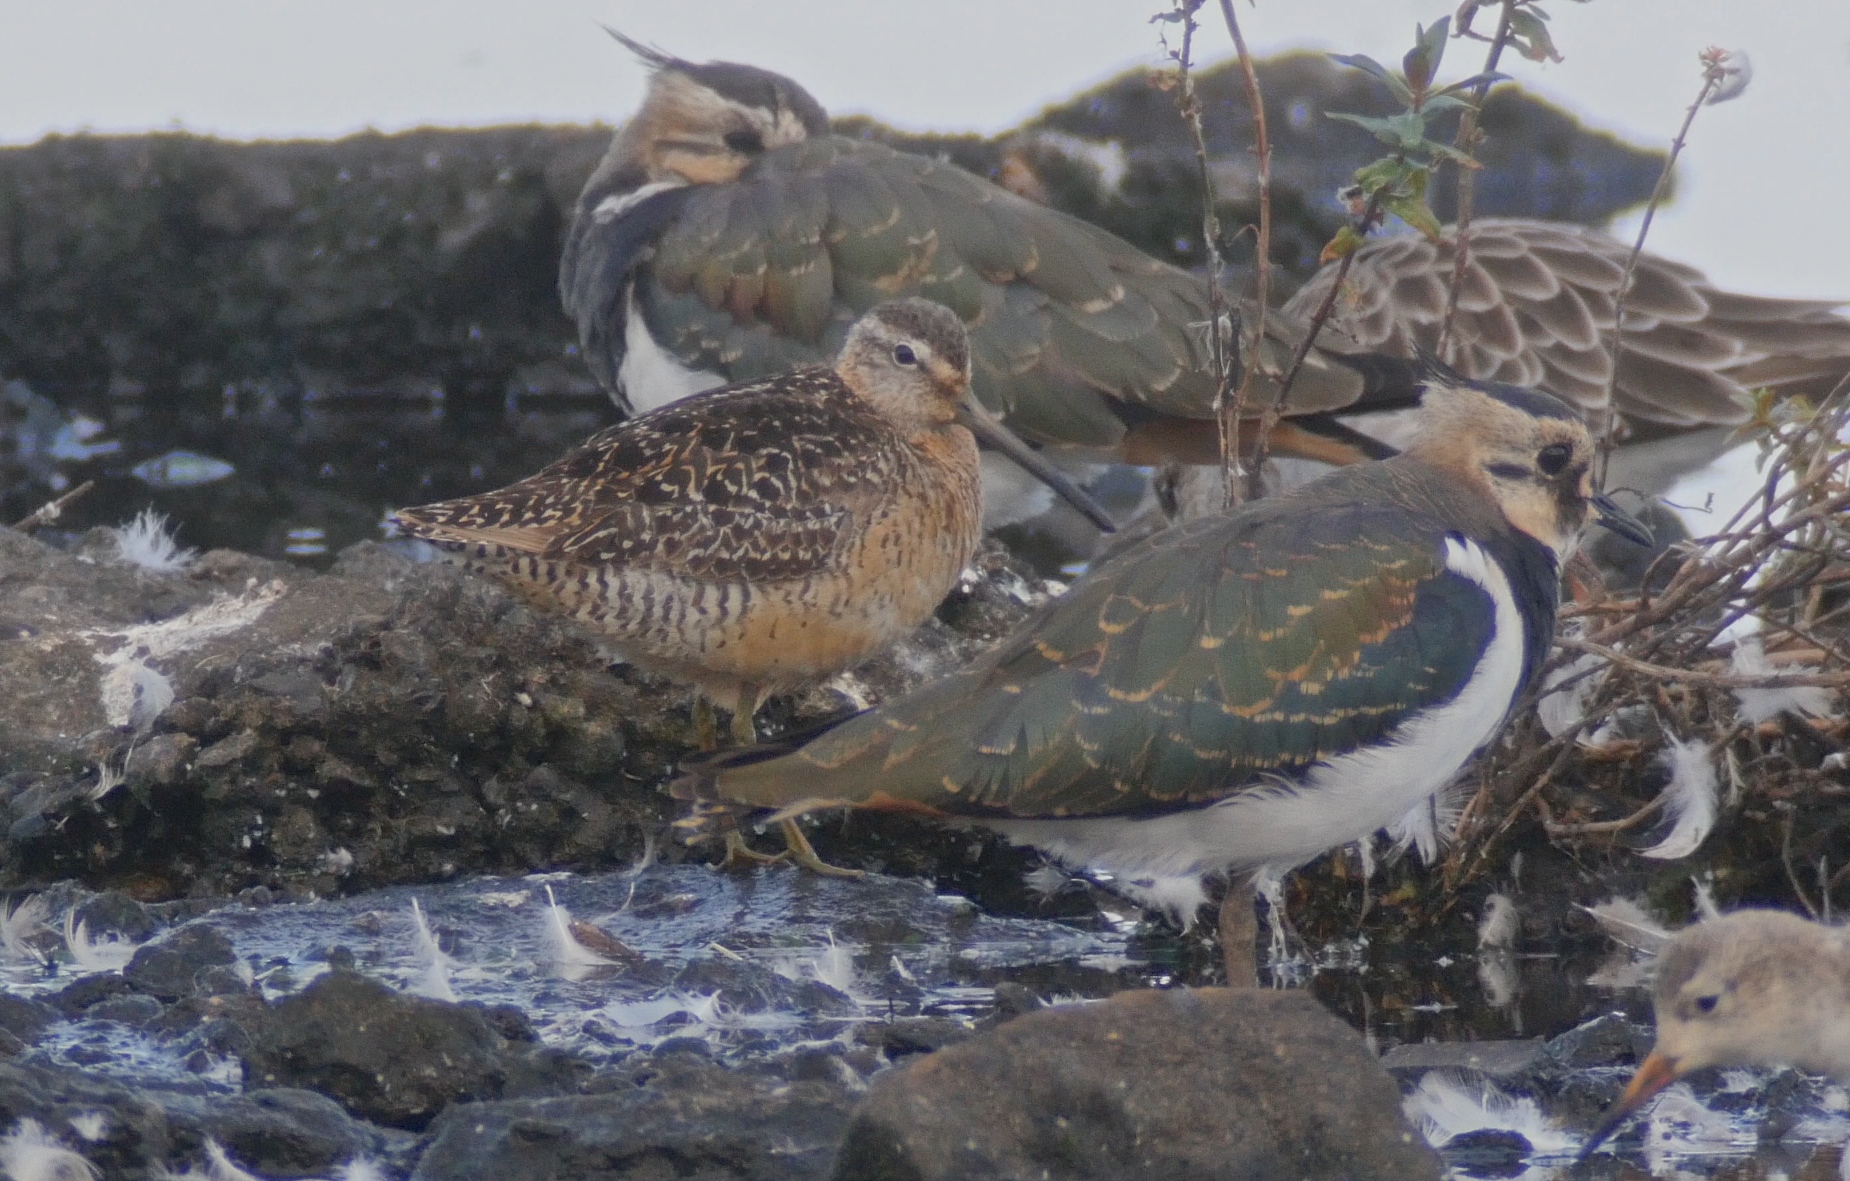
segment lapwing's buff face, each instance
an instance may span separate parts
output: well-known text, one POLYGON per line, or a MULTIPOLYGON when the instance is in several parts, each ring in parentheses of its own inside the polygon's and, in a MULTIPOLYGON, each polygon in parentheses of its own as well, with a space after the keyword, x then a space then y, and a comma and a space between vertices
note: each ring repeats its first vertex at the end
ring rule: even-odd
POLYGON ((840 376, 859 395, 878 406, 884 415, 908 435, 939 429, 961 418, 960 411, 969 404, 971 375, 968 342, 962 321, 946 307, 926 300, 913 298, 882 303, 863 316, 852 328, 835 365, 840 376))
POLYGON ((1444 383, 1433 381, 1422 397, 1425 419, 1420 443, 1413 450, 1485 487, 1511 525, 1549 548, 1561 562, 1571 555, 1590 519, 1597 513, 1602 522, 1634 540, 1649 545, 1650 533, 1594 489, 1592 475, 1595 448, 1587 429, 1568 406, 1548 394, 1499 383, 1444 383))
POLYGON ((828 117, 819 103, 796 83, 780 75, 746 65, 723 62, 695 64, 646 48, 615 34, 654 70, 644 103, 623 135, 650 183, 716 184, 733 181, 764 152, 828 133, 828 117))

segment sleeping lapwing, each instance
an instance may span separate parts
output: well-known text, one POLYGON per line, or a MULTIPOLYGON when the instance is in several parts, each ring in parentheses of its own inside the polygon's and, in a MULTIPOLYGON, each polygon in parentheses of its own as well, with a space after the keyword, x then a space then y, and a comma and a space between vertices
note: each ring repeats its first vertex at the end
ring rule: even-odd
MULTIPOLYGON (((1209 293, 1203 278, 1157 260, 1095 226, 1010 193, 949 163, 830 133, 827 113, 797 82, 766 70, 730 63, 694 64, 620 38, 653 71, 643 105, 621 129, 579 197, 561 263, 560 288, 592 371, 625 408, 644 410, 697 390, 827 359, 861 311, 894 295, 918 295, 951 306, 970 329, 975 394, 1022 438, 1130 463, 1219 462, 1219 442, 1211 425, 1216 386, 1208 351, 1209 293)), ((1293 388, 1288 420, 1272 436, 1275 450, 1337 463, 1391 451, 1317 414, 1334 408, 1404 408, 1418 395, 1413 366, 1403 360, 1314 353, 1293 388)), ((1275 320, 1269 340, 1245 343, 1241 355, 1271 373, 1286 366, 1298 337, 1275 320)))
MULTIPOLYGON (((1115 236, 938 160, 832 134, 824 108, 792 79, 744 64, 689 62, 621 38, 652 72, 646 96, 580 194, 561 264, 561 293, 593 372, 624 406, 645 410, 692 391, 829 358, 858 314, 891 295, 918 294, 950 305, 970 327, 976 395, 1024 439, 1089 456, 1141 464, 1218 462, 1213 379, 1206 350, 1209 293, 1204 278, 1152 258, 1115 236)), ((1850 323, 1827 301, 1761 299, 1718 290, 1692 269, 1647 253, 1637 267, 1626 323, 1626 354, 1611 401, 1626 430, 1639 438, 1745 421, 1743 390, 1763 384, 1785 393, 1825 390, 1850 366, 1850 323)), ((1468 378, 1514 382, 1551 392, 1597 418, 1606 408, 1607 341, 1627 247, 1600 233, 1548 222, 1479 219, 1446 361, 1468 378)), ((1453 272, 1450 236, 1435 245, 1415 236, 1369 241, 1356 256, 1335 312, 1292 389, 1273 440, 1275 452, 1340 463, 1384 456, 1394 448, 1330 414, 1404 409, 1414 399, 1413 346, 1434 348, 1453 272)), ((1244 308, 1242 358, 1257 369, 1252 405, 1265 407, 1311 313, 1335 278, 1334 264, 1268 319, 1265 340, 1249 339, 1257 314, 1244 308)), ((1025 504, 989 506, 995 521, 1027 514, 1025 504)))
POLYGON ((1498 734, 1546 659, 1552 640, 1562 566, 1591 518, 1645 544, 1650 534, 1591 486, 1592 441, 1577 415, 1558 399, 1514 386, 1465 381, 1432 365, 1423 398, 1424 433, 1402 456, 1340 469, 1301 488, 1167 531, 1095 568, 974 665, 797 743, 733 752, 690 767, 675 789, 708 811, 766 812, 779 819, 836 807, 888 810, 984 825, 1072 866, 1101 871, 1137 900, 1192 918, 1208 877, 1249 869, 1287 869, 1419 813, 1498 734))
POLYGON ((981 540, 976 436, 1002 448, 1109 529, 1104 512, 988 416, 970 398, 967 340, 959 318, 937 304, 909 298, 880 304, 856 323, 834 367, 814 367, 699 395, 610 427, 536 475, 493 492, 397 511, 399 529, 437 544, 451 561, 499 577, 540 604, 591 623, 633 663, 695 685, 706 697, 733 711, 735 739, 751 742, 753 712, 764 695, 818 680, 873 655, 925 621, 952 588, 981 540))

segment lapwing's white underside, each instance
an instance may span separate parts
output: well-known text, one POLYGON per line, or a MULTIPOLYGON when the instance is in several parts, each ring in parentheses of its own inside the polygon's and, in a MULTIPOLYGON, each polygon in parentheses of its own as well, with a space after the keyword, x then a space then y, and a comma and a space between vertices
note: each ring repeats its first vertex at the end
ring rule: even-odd
POLYGON ((1338 756, 1312 768, 1300 784, 1284 783, 1245 792, 1207 808, 1142 819, 1043 819, 982 822, 1014 842, 1034 845, 1063 862, 1112 875, 1115 886, 1147 906, 1164 908, 1185 921, 1205 900, 1202 878, 1226 868, 1283 872, 1330 849, 1365 837, 1427 804, 1500 729, 1522 684, 1525 660, 1522 617, 1504 572, 1477 543, 1454 536, 1445 539, 1445 567, 1484 590, 1494 608, 1494 632, 1469 681, 1452 700, 1414 715, 1396 731, 1391 741, 1338 756))

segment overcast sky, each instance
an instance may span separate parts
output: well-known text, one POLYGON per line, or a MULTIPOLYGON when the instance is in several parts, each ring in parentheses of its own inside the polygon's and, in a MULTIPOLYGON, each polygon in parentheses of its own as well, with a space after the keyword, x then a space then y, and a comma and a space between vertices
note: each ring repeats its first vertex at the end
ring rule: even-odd
MULTIPOLYGON (((468 126, 513 121, 620 122, 640 98, 644 71, 596 27, 599 20, 688 58, 746 61, 795 76, 835 114, 860 112, 913 129, 999 131, 1123 69, 1159 63, 1153 0, 809 0, 120 0, 0 0, 0 143, 27 143, 50 131, 131 131, 174 127, 240 138, 317 137, 427 125, 468 126)), ((1642 144, 1666 144, 1700 83, 1695 54, 1709 43, 1748 50, 1757 76, 1745 96, 1697 117, 1678 202, 1653 226, 1651 248, 1702 267, 1721 283, 1758 293, 1850 297, 1850 245, 1837 199, 1850 185, 1850 0, 1552 0, 1547 6, 1565 63, 1505 65, 1525 85, 1642 144)), ((1447 14, 1455 0, 1240 0, 1238 12, 1255 53, 1299 47, 1367 53, 1393 63, 1410 43, 1414 24, 1447 14)), ((1454 41, 1445 74, 1458 78, 1481 62, 1480 48, 1454 41)), ((1204 33, 1204 56, 1218 61, 1232 52, 1216 14, 1204 33)))

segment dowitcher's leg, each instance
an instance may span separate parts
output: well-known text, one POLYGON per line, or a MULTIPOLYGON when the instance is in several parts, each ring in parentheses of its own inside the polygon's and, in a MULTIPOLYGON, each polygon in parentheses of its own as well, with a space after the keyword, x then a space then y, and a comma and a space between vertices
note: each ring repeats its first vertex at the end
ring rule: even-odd
POLYGON ((792 856, 789 849, 777 854, 763 854, 749 847, 735 817, 728 816, 721 821, 724 846, 724 855, 717 867, 721 869, 743 869, 780 863, 792 856))
POLYGON ((1254 892, 1250 878, 1240 875, 1229 879, 1220 904, 1217 927, 1221 944, 1227 986, 1234 988, 1257 988, 1256 951, 1257 929, 1254 892))
POLYGON ((718 750, 717 723, 712 704, 704 693, 696 692, 692 708, 692 724, 694 741, 697 750, 704 752, 718 750))
POLYGON ((732 721, 731 736, 733 743, 740 746, 750 746, 757 742, 754 722, 756 710, 760 703, 762 692, 758 686, 745 681, 740 686, 732 721))
POLYGON ((865 871, 835 866, 822 861, 795 819, 787 819, 779 823, 785 839, 787 855, 793 864, 823 876, 854 878, 865 876, 865 871))

